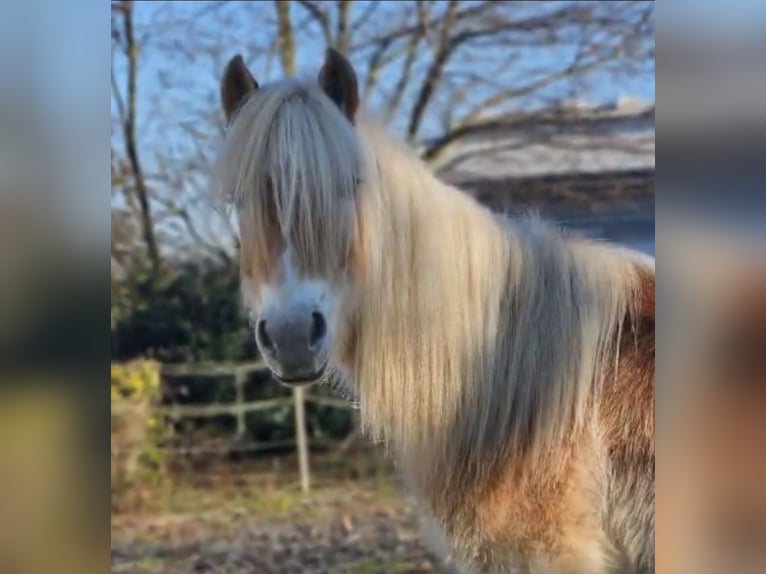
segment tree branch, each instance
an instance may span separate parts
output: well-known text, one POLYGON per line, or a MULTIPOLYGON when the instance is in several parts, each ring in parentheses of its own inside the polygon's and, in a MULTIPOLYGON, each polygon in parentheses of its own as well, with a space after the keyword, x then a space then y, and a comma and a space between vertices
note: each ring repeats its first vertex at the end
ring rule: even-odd
MULTIPOLYGON (((405 26, 365 40, 354 45, 350 48, 353 50, 365 49, 379 44, 385 41, 395 41, 407 37, 421 29, 422 23, 419 22, 411 26, 405 26)), ((481 15, 491 9, 492 5, 496 3, 495 0, 489 0, 478 4, 474 4, 463 10, 458 10, 453 14, 454 20, 462 20, 481 15)), ((447 14, 436 17, 426 22, 426 32, 430 29, 437 28, 443 25, 447 14)))
POLYGON ((333 46, 333 41, 329 15, 316 5, 318 4, 309 0, 297 0, 298 4, 308 11, 320 27, 324 37, 327 46, 333 46))
POLYGON ((232 256, 222 248, 207 241, 198 230, 186 207, 182 207, 169 200, 163 200, 162 202, 170 215, 178 217, 184 224, 190 236, 194 241, 198 245, 220 259, 223 263, 228 265, 232 263, 232 256))
POLYGON ((583 64, 578 64, 579 54, 573 62, 564 68, 534 82, 518 87, 501 91, 487 98, 472 108, 459 123, 464 124, 470 124, 477 121, 486 110, 507 101, 528 95, 570 76, 581 75, 600 66, 610 60, 612 55, 595 59, 583 64))
POLYGON ((385 121, 389 122, 400 105, 405 91, 410 82, 416 57, 418 52, 418 48, 427 31, 427 9, 423 1, 419 0, 416 3, 418 21, 420 25, 416 32, 411 35, 406 48, 406 53, 401 74, 397 83, 389 100, 385 114, 385 121))
POLYGON ((367 68, 367 72, 364 87, 363 99, 367 99, 369 95, 373 90, 376 87, 380 72, 384 65, 385 61, 384 57, 392 42, 384 41, 377 48, 373 53, 369 61, 367 68))
MULTIPOLYGON (((505 35, 514 31, 520 31, 527 35, 537 30, 546 31, 549 37, 551 29, 559 28, 564 29, 568 26, 591 23, 591 18, 597 19, 602 16, 592 14, 588 7, 576 6, 565 6, 550 13, 518 19, 505 20, 494 18, 485 26, 468 26, 453 36, 448 36, 449 28, 449 18, 445 18, 445 23, 436 55, 428 71, 411 114, 407 132, 408 141, 413 141, 417 135, 423 116, 437 84, 441 80, 447 61, 459 46, 480 38, 505 35)), ((620 54, 620 47, 608 46, 608 50, 586 64, 578 65, 584 53, 579 50, 572 64, 566 68, 550 74, 543 78, 525 85, 493 94, 474 107, 461 122, 456 133, 460 134, 465 127, 477 121, 483 112, 487 109, 509 100, 531 94, 568 76, 581 76, 588 71, 606 63, 620 54)), ((433 159, 448 145, 455 140, 455 134, 446 134, 438 140, 438 146, 431 146, 426 153, 426 158, 433 159)))
POLYGON ((295 47, 293 31, 290 16, 290 3, 282 0, 275 0, 275 6, 277 14, 278 39, 279 50, 281 63, 285 74, 289 76, 294 76, 295 72, 295 47))
POLYGON ((114 70, 114 52, 112 52, 111 82, 112 93, 117 107, 119 122, 121 126, 127 125, 127 114, 125 102, 120 89, 114 70))
POLYGON ((363 27, 381 5, 381 2, 371 1, 367 3, 365 11, 358 17, 356 21, 352 23, 351 28, 353 30, 358 30, 363 28, 363 27))
POLYGON ((426 74, 411 112, 407 130, 407 140, 413 141, 419 130, 425 110, 429 103, 440 79, 447 61, 460 43, 451 40, 449 35, 456 18, 458 4, 457 0, 451 0, 447 8, 442 27, 439 44, 433 61, 426 74))
POLYGON ((150 204, 145 180, 140 161, 137 144, 136 125, 138 47, 135 42, 133 27, 132 12, 133 4, 131 0, 123 0, 121 4, 123 19, 126 53, 128 60, 128 94, 126 115, 123 130, 127 154, 133 171, 135 191, 138 198, 140 210, 142 234, 146 245, 153 272, 158 273, 161 267, 159 251, 154 230, 150 204))
POLYGON ((337 11, 338 13, 335 46, 342 54, 347 52, 349 41, 349 21, 350 11, 352 4, 352 0, 338 0, 337 5, 337 11))

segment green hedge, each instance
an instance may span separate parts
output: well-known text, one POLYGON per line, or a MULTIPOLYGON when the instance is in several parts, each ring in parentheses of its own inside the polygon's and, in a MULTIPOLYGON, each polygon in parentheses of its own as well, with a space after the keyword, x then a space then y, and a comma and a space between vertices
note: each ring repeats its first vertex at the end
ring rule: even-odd
POLYGON ((112 285, 112 315, 111 348, 112 360, 121 362, 139 358, 151 358, 164 362, 230 361, 251 360, 258 355, 240 295, 237 264, 188 262, 158 277, 138 269, 128 279, 112 285))

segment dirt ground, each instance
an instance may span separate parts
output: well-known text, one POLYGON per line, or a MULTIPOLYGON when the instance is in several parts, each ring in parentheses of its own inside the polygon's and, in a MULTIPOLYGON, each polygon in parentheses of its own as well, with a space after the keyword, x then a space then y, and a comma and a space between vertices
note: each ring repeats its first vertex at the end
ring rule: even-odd
POLYGON ((171 504, 164 500, 164 509, 114 515, 112 522, 112 572, 128 574, 389 574, 454 574, 453 570, 443 564, 426 549, 413 506, 393 481, 379 479, 362 483, 347 483, 317 488, 305 496, 295 490, 258 487, 240 488, 235 492, 217 492, 213 498, 202 492, 174 490, 171 504))

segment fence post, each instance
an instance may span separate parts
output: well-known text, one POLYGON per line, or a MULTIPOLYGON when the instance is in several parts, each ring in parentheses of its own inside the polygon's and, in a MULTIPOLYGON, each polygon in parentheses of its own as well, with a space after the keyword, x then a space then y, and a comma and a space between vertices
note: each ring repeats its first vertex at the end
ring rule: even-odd
MULTIPOLYGON (((245 404, 244 387, 247 376, 247 372, 241 368, 235 369, 235 378, 234 380, 236 396, 236 403, 237 407, 241 407, 245 404)), ((234 440, 240 441, 244 439, 246 432, 246 424, 245 411, 241 408, 239 408, 236 415, 236 422, 237 426, 236 431, 236 439, 234 440)))
POLYGON ((293 394, 295 410, 296 441, 298 453, 301 488, 304 493, 308 492, 310 488, 310 475, 308 445, 306 433, 304 390, 301 386, 293 389, 293 394))

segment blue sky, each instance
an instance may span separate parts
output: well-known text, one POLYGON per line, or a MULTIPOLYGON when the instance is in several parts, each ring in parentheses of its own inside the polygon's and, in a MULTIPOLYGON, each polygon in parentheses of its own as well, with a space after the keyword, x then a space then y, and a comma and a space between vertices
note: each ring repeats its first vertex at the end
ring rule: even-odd
MULTIPOLYGON (((262 43, 274 37, 269 23, 255 21, 261 13, 235 2, 226 6, 221 13, 231 20, 222 26, 220 20, 212 16, 212 2, 173 2, 170 8, 167 3, 138 2, 136 6, 137 32, 151 30, 153 19, 165 17, 170 9, 178 23, 159 30, 164 42, 173 42, 178 50, 148 48, 141 61, 140 95, 141 113, 155 113, 157 101, 172 100, 165 115, 169 120, 174 117, 183 118, 183 99, 196 98, 196 104, 217 105, 217 101, 207 101, 215 98, 219 71, 208 58, 200 57, 200 61, 191 62, 178 56, 181 50, 199 43, 223 42, 226 58, 243 49, 250 42, 262 43), (161 72, 174 77, 176 82, 185 84, 184 94, 169 94, 160 84, 158 77, 161 72)), ((579 94, 583 99, 596 103, 603 103, 627 95, 653 101, 655 85, 653 72, 634 77, 623 77, 616 81, 606 73, 591 75, 579 94)), ((528 49, 515 51, 513 55, 519 55, 519 60, 507 66, 498 78, 498 83, 518 84, 527 81, 530 77, 528 70, 542 66, 561 65, 569 55, 563 50, 528 49)), ((313 34, 299 36, 296 62, 299 73, 315 75, 320 65, 324 43, 316 28, 313 34)), ((268 81, 283 75, 277 64, 273 65, 269 74, 262 61, 250 62, 253 72, 260 81, 268 81)), ((399 77, 399 66, 388 68, 382 72, 380 86, 392 86, 399 77)), ((361 77, 365 74, 367 57, 352 56, 352 61, 361 77)), ((155 121, 144 115, 140 122, 148 136, 155 121)), ((430 116, 424 126, 425 133, 437 130, 436 118, 430 116)), ((402 115, 394 120, 393 131, 403 130, 406 118, 402 115)), ((270 2, 259 3, 266 11, 262 17, 271 17, 273 8, 270 2)), ((382 107, 380 99, 373 98, 368 104, 374 111, 382 107)), ((356 2, 353 7, 356 13, 363 11, 368 2, 356 2)), ((495 52, 487 57, 494 63, 499 62, 502 55, 495 52)), ((432 56, 424 50, 419 58, 424 63, 432 56)), ((519 107, 535 102, 519 100, 513 103, 519 107)), ((156 43, 157 32, 150 32, 150 42, 156 43)), ((293 7, 294 16, 305 13, 293 7)), ((387 10, 396 10, 396 5, 384 7, 387 10)), ((414 82, 409 97, 417 86, 414 82)), ((160 130, 167 135, 167 128, 160 130)))

